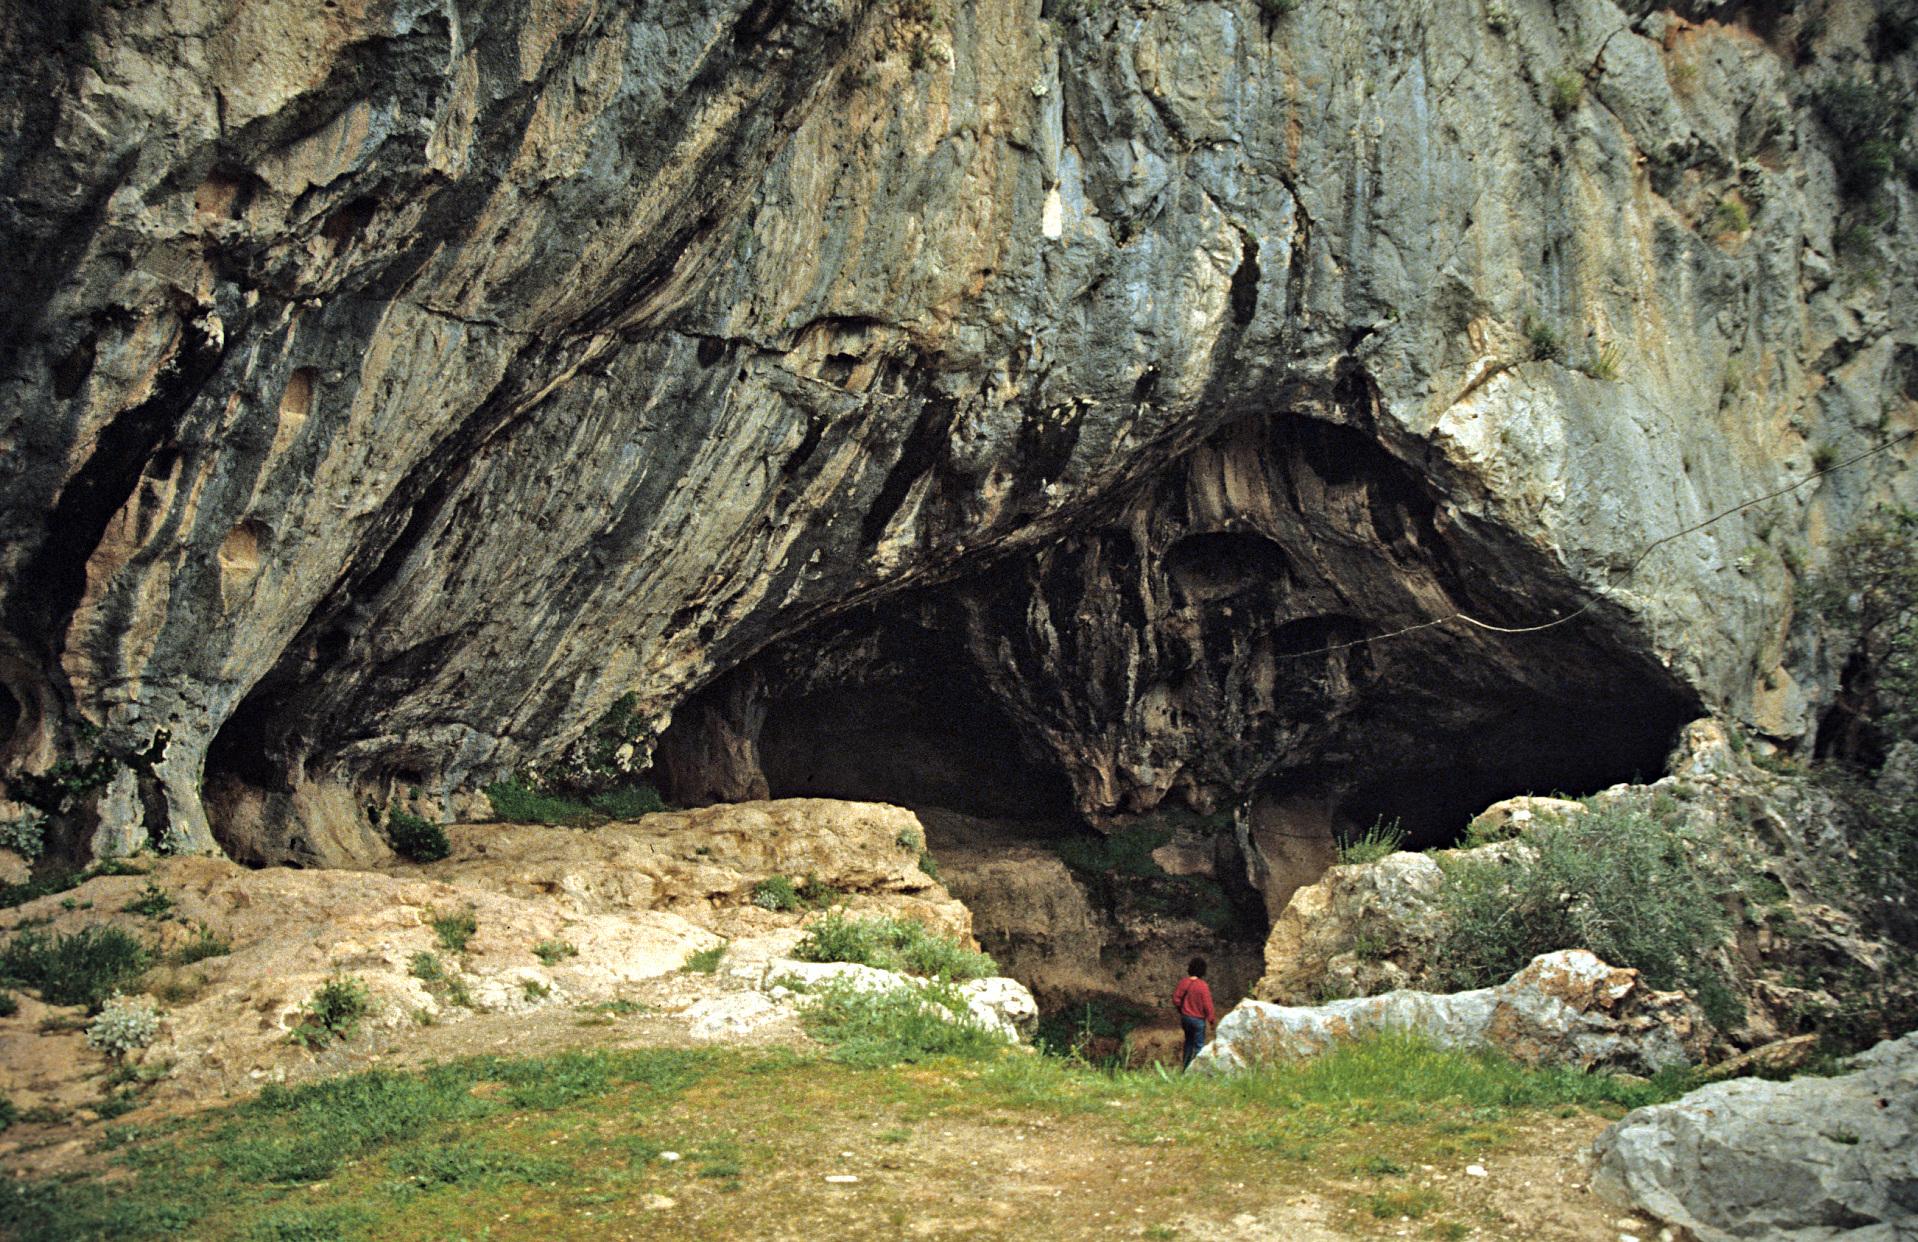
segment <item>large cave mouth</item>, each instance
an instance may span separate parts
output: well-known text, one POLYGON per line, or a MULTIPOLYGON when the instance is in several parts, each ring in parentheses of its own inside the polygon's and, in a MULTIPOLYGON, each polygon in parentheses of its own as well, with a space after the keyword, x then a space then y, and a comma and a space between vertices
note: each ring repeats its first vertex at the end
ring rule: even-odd
POLYGON ((937 660, 890 679, 828 688, 770 702, 758 740, 759 760, 771 797, 820 797, 887 802, 915 809, 942 808, 985 819, 1077 822, 1072 790, 1062 772, 1034 760, 1021 743, 1015 726, 959 661, 937 660))
POLYGON ((1433 763, 1427 756, 1401 767, 1381 765, 1347 788, 1334 817, 1348 831, 1361 832, 1377 824, 1396 825, 1406 834, 1403 848, 1417 850, 1455 846, 1463 837, 1471 819, 1495 802, 1521 795, 1587 796, 1620 783, 1646 783, 1664 775, 1677 731, 1700 713, 1700 704, 1671 687, 1644 683, 1614 687, 1614 693, 1598 701, 1534 703, 1515 708, 1499 725, 1455 742, 1456 750, 1447 762, 1433 763))

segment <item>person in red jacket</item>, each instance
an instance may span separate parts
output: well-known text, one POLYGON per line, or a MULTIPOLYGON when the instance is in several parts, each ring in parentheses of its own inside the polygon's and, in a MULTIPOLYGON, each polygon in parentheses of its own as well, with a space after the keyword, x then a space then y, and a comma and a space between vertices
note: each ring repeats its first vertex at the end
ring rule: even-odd
POLYGON ((1209 1026, 1215 1022, 1214 1008, 1208 985, 1204 980, 1208 965, 1204 957, 1193 957, 1188 964, 1188 974, 1175 989, 1173 1004, 1179 1015, 1184 1034, 1184 1066, 1188 1067, 1206 1041, 1209 1026))

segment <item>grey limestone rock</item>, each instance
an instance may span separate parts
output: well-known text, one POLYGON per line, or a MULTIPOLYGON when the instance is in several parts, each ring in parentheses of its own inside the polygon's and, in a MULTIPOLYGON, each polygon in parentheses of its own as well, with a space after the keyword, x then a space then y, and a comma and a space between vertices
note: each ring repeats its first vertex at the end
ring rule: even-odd
POLYGON ((1744 1079, 1708 1085, 1670 1104, 1637 1110, 1609 1127, 1596 1142, 1593 1188, 1689 1231, 1702 1242, 1728 1242, 1756 1238, 1793 1242, 1886 1242, 1918 1236, 1918 1031, 1856 1057, 1850 1073, 1835 1078, 1800 1078, 1786 1083, 1744 1079))

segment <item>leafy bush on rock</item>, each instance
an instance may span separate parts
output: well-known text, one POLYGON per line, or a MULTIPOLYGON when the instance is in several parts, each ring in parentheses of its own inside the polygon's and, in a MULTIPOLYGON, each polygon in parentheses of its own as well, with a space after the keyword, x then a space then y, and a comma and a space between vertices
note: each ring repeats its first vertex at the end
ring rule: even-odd
POLYGON ((106 1001, 99 1014, 87 1029, 86 1038, 89 1047, 118 1059, 136 1049, 150 1045, 159 1033, 159 1018, 146 998, 129 998, 116 993, 106 1001))
POLYGON ((1697 844, 1678 828, 1626 807, 1599 803, 1584 815, 1546 821, 1526 834, 1522 845, 1496 858, 1440 858, 1448 877, 1440 898, 1449 926, 1437 949, 1442 981, 1451 990, 1500 984, 1543 952, 1585 947, 1611 965, 1638 970, 1650 987, 1685 990, 1720 1028, 1737 1026, 1741 1015, 1719 959, 1727 924, 1711 878, 1692 860, 1697 844))

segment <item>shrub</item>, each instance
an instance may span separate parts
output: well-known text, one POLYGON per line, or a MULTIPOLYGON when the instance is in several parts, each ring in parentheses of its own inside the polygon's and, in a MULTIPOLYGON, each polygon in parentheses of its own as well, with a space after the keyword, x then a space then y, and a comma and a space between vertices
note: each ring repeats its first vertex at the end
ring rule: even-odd
POLYGON ((998 964, 985 953, 965 949, 952 938, 934 933, 912 920, 897 918, 851 919, 832 911, 814 921, 791 955, 797 960, 817 962, 849 962, 906 974, 964 980, 998 975, 998 964))
POLYGON ((448 857, 451 851, 450 843, 442 827, 419 816, 395 808, 387 815, 387 835, 395 851, 409 860, 422 863, 437 861, 448 857))
POLYGON ((0 846, 14 851, 30 862, 39 859, 44 851, 45 816, 37 809, 28 806, 20 817, 0 824, 0 846))
POLYGON ((1406 835, 1396 819, 1387 825, 1381 814, 1361 836, 1342 842, 1338 850, 1339 864, 1344 865, 1361 865, 1375 862, 1397 851, 1403 843, 1406 835))
POLYGON ((1602 804, 1581 816, 1541 823, 1525 835, 1525 848, 1501 860, 1459 859, 1442 863, 1448 876, 1439 901, 1450 926, 1436 949, 1443 983, 1460 990, 1502 983, 1541 953, 1585 947, 1612 966, 1637 969, 1652 988, 1687 990, 1719 1027, 1737 1025, 1738 1017, 1726 978, 1716 964, 1727 923, 1712 883, 1690 860, 1696 844, 1681 831, 1640 812, 1602 804))
POLYGON ((543 823, 558 826, 578 826, 596 824, 606 818, 581 803, 540 791, 524 775, 516 777, 486 786, 483 791, 498 818, 506 821, 526 823, 543 823))
POLYGON ((0 883, 0 908, 17 906, 44 896, 69 890, 91 879, 101 876, 148 874, 144 869, 120 859, 106 859, 79 871, 65 870, 19 884, 0 883))
POLYGON ((19 1006, 18 999, 12 992, 0 991, 0 1018, 11 1017, 18 1013, 19 1006))
POLYGON ((550 966, 565 958, 577 956, 580 950, 569 942, 558 940, 548 940, 535 945, 532 951, 545 965, 550 966))
POLYGON ((651 784, 641 783, 636 785, 607 791, 590 798, 591 807, 616 820, 630 819, 674 809, 665 802, 651 784))
POLYGON ((289 1031, 289 1041, 317 1050, 336 1039, 345 1041, 355 1034, 362 1019, 372 1012, 373 1006, 367 984, 359 978, 336 973, 313 994, 302 1008, 302 1019, 289 1031))
POLYGON ((1001 1035, 977 1020, 954 984, 940 982, 881 990, 862 989, 845 982, 834 982, 808 998, 800 1013, 809 1034, 835 1048, 833 1059, 856 1066, 878 1067, 943 1055, 982 1058, 995 1055, 1006 1045, 1001 1035))
POLYGON ((145 945, 130 934, 116 927, 93 925, 64 936, 31 931, 20 933, 0 953, 0 976, 37 991, 48 1005, 84 1005, 91 1014, 99 1012, 108 998, 151 966, 153 957, 145 945))
POLYGON ((433 928, 442 947, 451 952, 462 953, 477 930, 476 912, 469 908, 463 910, 447 912, 437 912, 426 921, 433 928))
POLYGON ((815 875, 810 874, 797 886, 786 876, 772 876, 754 885, 751 901, 755 906, 774 911, 791 911, 815 908, 828 904, 840 894, 820 880, 815 875))
POLYGON ((99 1014, 87 1029, 86 1038, 89 1047, 116 1058, 123 1057, 132 1050, 148 1046, 158 1035, 159 1018, 146 998, 130 999, 116 993, 106 1001, 99 1014))
POLYGON ((681 973, 695 973, 714 974, 729 947, 723 942, 708 948, 695 951, 688 956, 680 968, 681 973))

